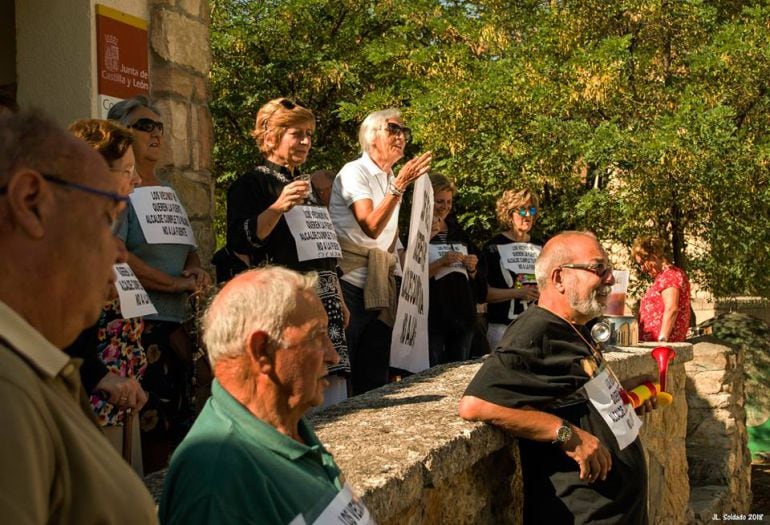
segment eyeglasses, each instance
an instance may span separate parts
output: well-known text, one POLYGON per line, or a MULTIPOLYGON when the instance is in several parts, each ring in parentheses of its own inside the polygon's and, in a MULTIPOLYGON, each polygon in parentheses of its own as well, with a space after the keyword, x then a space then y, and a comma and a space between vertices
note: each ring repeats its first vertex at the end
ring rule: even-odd
POLYGON ((570 264, 564 264, 559 266, 560 269, 564 268, 573 269, 579 269, 591 272, 603 280, 613 272, 613 266, 602 263, 594 263, 590 264, 580 263, 572 263, 570 264))
POLYGON ((135 166, 129 168, 125 168, 109 167, 109 171, 114 173, 118 173, 123 175, 130 179, 133 177, 136 172, 135 166))
POLYGON ((533 217, 537 214, 537 208, 533 206, 528 208, 524 207, 521 207, 517 210, 515 210, 515 213, 519 213, 517 214, 522 217, 526 217, 528 214, 533 217))
MULTIPOLYGON (((117 206, 123 203, 129 203, 129 197, 112 192, 102 190, 88 186, 64 180, 59 177, 54 175, 41 173, 44 179, 60 186, 88 193, 112 200, 117 206)), ((110 230, 113 235, 117 235, 121 222, 117 215, 112 221, 110 225, 110 230)))
POLYGON ((158 121, 148 118, 140 118, 132 124, 127 127, 131 128, 136 129, 143 132, 151 133, 157 129, 159 134, 163 136, 164 130, 164 125, 162 122, 158 121))
POLYGON ((391 135, 402 135, 407 143, 411 140, 411 129, 407 127, 401 126, 397 124, 389 121, 383 129, 391 135))

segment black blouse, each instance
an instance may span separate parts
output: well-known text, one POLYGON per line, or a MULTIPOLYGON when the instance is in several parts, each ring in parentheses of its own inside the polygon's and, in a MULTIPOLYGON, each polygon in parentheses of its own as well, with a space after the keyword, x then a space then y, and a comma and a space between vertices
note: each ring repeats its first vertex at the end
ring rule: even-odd
MULTIPOLYGON (((252 265, 273 264, 282 266, 301 272, 336 269, 336 259, 332 258, 298 261, 296 244, 286 221, 283 215, 266 239, 261 240, 256 236, 257 217, 276 201, 285 186, 291 182, 299 179, 299 175, 293 176, 287 168, 266 161, 264 165, 260 166, 238 178, 229 188, 227 196, 227 247, 236 252, 249 255, 252 265)), ((311 196, 311 200, 306 204, 320 206, 311 196)))
POLYGON ((469 254, 476 255, 479 259, 476 276, 467 278, 459 272, 451 272, 440 279, 430 278, 429 283, 429 296, 430 300, 429 315, 429 327, 440 327, 448 323, 458 324, 464 328, 469 330, 474 327, 476 315, 476 304, 485 302, 487 293, 486 270, 480 252, 457 222, 449 216, 446 221, 448 229, 444 238, 438 234, 431 239, 430 244, 460 244, 465 246, 469 254))

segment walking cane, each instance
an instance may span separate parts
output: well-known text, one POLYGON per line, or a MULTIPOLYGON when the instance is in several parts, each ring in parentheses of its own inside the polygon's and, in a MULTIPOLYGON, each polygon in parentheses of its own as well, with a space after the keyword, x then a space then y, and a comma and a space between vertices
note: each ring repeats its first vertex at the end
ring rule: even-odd
POLYGON ((132 443, 133 441, 132 436, 133 432, 132 431, 134 416, 133 410, 129 408, 125 410, 123 426, 122 458, 130 465, 132 465, 132 443))

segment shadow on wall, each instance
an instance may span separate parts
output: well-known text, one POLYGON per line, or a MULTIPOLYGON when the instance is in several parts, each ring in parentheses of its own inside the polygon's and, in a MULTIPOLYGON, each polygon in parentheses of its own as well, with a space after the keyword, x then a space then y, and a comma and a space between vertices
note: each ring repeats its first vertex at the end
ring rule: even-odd
POLYGON ((691 487, 690 506, 694 514, 693 523, 710 523, 714 514, 731 513, 748 513, 751 501, 750 484, 750 455, 747 445, 746 413, 744 406, 746 396, 744 390, 744 351, 740 346, 734 345, 712 335, 704 335, 689 340, 693 345, 693 360, 686 364, 687 379, 686 392, 688 407, 687 440, 688 475, 691 487))
MULTIPOLYGON (((702 324, 701 329, 722 341, 740 348, 743 352, 744 366, 746 374, 745 388, 747 425, 750 434, 755 434, 754 430, 767 424, 770 417, 770 391, 767 387, 770 382, 770 325, 761 319, 744 313, 732 312, 720 315, 702 324)), ((761 432, 755 432, 761 439, 755 440, 750 439, 749 446, 753 452, 770 452, 770 443, 765 432, 763 440, 761 432)))

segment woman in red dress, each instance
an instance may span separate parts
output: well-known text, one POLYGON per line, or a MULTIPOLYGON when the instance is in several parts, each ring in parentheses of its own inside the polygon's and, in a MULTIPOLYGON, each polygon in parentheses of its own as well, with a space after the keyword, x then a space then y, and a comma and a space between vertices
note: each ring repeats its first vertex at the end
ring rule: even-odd
POLYGON ((652 237, 640 237, 635 240, 630 253, 643 272, 653 277, 654 281, 642 298, 639 310, 639 341, 680 342, 685 340, 690 323, 690 283, 683 270, 673 265, 665 256, 662 240, 652 237))

